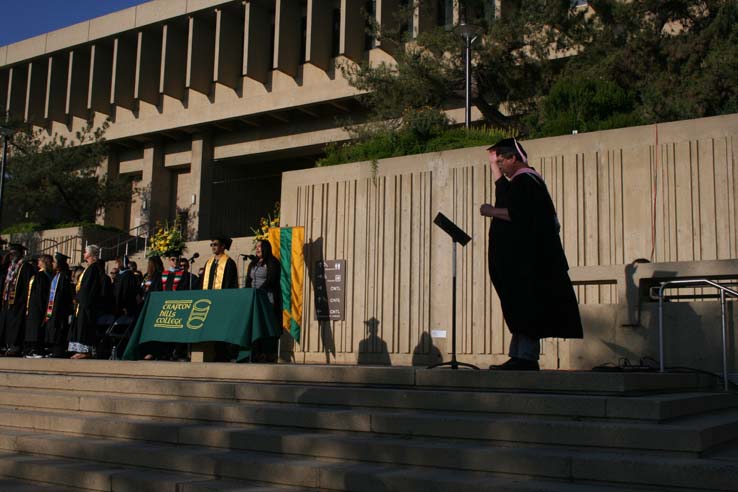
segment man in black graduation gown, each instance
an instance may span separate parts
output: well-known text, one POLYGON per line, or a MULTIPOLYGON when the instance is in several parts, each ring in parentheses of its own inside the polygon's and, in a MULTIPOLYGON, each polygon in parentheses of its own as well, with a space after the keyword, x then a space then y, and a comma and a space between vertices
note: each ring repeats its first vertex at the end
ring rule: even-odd
POLYGON ((490 164, 495 185, 495 205, 483 204, 480 208, 481 215, 493 218, 489 233, 489 273, 500 300, 505 320, 512 334, 508 362, 489 369, 514 370, 539 370, 540 339, 549 337, 581 338, 583 334, 577 301, 568 273, 568 265, 559 235, 559 223, 553 203, 542 177, 528 165, 527 155, 517 139, 503 139, 488 149, 490 164))
MULTIPOLYGON (((232 243, 232 239, 224 236, 218 236, 210 240, 210 244, 213 255, 205 264, 205 270, 202 277, 202 290, 213 290, 238 288, 238 277, 237 266, 234 260, 227 255, 225 251, 230 249, 232 243)), ((239 347, 222 342, 215 342, 215 360, 221 362, 235 359, 239 347)))
POLYGON ((238 288, 238 277, 237 266, 234 260, 227 255, 225 251, 230 249, 232 243, 232 239, 223 236, 219 236, 211 240, 210 244, 213 255, 206 263, 202 281, 202 290, 213 290, 233 288, 238 288))
POLYGON ((106 274, 103 263, 99 261, 100 249, 97 245, 88 245, 85 249, 84 258, 88 265, 77 281, 76 288, 76 298, 75 319, 70 333, 68 351, 73 352, 72 359, 84 359, 93 358, 95 349, 99 340, 97 336, 97 321, 100 316, 110 313, 111 309, 110 303, 111 297, 110 291, 111 287, 109 278, 106 274))
POLYGON ((70 324, 69 319, 73 311, 73 287, 70 270, 68 263, 69 257, 61 253, 57 252, 54 257, 54 276, 51 281, 49 295, 46 308, 46 324, 45 337, 50 357, 64 357, 67 348, 70 324))
POLYGON ((129 267, 128 257, 124 256, 116 258, 116 263, 118 272, 113 282, 113 287, 115 311, 114 313, 117 318, 121 316, 127 316, 135 320, 138 313, 138 299, 140 287, 136 277, 129 267))
POLYGON ((25 247, 19 244, 11 244, 9 253, 11 260, 3 285, 2 298, 2 332, 6 356, 20 356, 24 337, 27 305, 30 280, 35 276, 36 268, 24 259, 25 247))
POLYGON ((38 269, 35 276, 30 280, 27 306, 26 311, 25 344, 25 348, 24 353, 27 358, 40 358, 44 356, 45 333, 46 314, 52 277, 52 266, 53 258, 49 255, 41 255, 37 261, 37 265, 38 269))

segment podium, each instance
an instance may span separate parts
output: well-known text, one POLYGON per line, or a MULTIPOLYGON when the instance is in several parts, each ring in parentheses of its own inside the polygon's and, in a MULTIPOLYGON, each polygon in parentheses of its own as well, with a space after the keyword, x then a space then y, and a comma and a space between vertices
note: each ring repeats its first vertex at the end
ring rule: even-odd
POLYGON ((449 235, 452 240, 452 320, 452 357, 450 361, 443 362, 428 366, 428 369, 444 366, 449 366, 455 370, 461 366, 479 370, 479 368, 474 365, 457 361, 456 352, 456 318, 457 288, 457 278, 456 263, 457 243, 464 247, 472 238, 443 214, 439 212, 434 220, 434 224, 436 225, 449 235))

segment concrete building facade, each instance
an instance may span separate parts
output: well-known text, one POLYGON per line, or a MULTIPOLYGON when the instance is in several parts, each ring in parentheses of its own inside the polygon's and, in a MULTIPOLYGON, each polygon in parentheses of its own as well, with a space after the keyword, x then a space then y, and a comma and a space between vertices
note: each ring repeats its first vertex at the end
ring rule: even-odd
POLYGON ((369 11, 380 30, 403 28, 411 37, 439 25, 451 25, 459 21, 459 2, 444 0, 423 1, 406 14, 409 2, 401 0, 157 0, 0 48, 0 109, 13 119, 23 120, 52 133, 72 135, 90 120, 97 125, 111 121, 106 137, 115 147, 102 171, 130 177, 138 193, 126 207, 106 211, 100 222, 127 230, 146 223, 187 214, 192 239, 218 233, 249 236, 259 217, 271 209, 278 198, 281 172, 311 166, 325 144, 349 138, 340 121, 348 116, 361 119, 361 109, 356 100, 357 90, 348 85, 340 69, 343 64, 388 60, 397 47, 367 34, 369 11))

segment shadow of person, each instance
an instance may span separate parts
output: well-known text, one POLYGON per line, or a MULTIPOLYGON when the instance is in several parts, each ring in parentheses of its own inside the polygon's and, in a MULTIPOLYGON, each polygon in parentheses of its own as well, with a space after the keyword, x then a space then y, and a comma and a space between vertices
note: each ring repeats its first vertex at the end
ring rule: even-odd
POLYGON ((440 351, 433 343, 431 335, 427 332, 423 332, 418 343, 413 350, 412 365, 415 366, 427 366, 441 362, 442 362, 442 355, 440 351))
POLYGON ((365 331, 366 337, 359 344, 359 350, 357 362, 360 365, 391 365, 391 362, 387 344, 382 338, 378 336, 378 330, 379 320, 373 317, 363 323, 366 325, 365 331))
POLYGON ((312 285, 313 297, 315 305, 314 307, 319 325, 321 346, 326 358, 326 363, 331 363, 331 358, 335 359, 336 351, 331 321, 325 317, 329 311, 326 282, 323 267, 324 255, 323 253, 324 243, 323 237, 319 237, 313 241, 308 243, 303 246, 303 252, 308 273, 312 285))

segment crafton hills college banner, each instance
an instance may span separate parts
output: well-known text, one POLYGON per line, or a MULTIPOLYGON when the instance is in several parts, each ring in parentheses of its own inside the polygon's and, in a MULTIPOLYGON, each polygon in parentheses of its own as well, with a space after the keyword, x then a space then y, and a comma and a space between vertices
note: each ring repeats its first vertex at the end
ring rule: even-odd
POLYGON ((302 319, 304 275, 304 256, 303 251, 305 236, 304 227, 290 227, 286 228, 271 228, 268 232, 268 237, 272 247, 273 253, 280 263, 281 267, 280 281, 282 300, 282 328, 289 333, 298 343, 300 340, 302 319))

